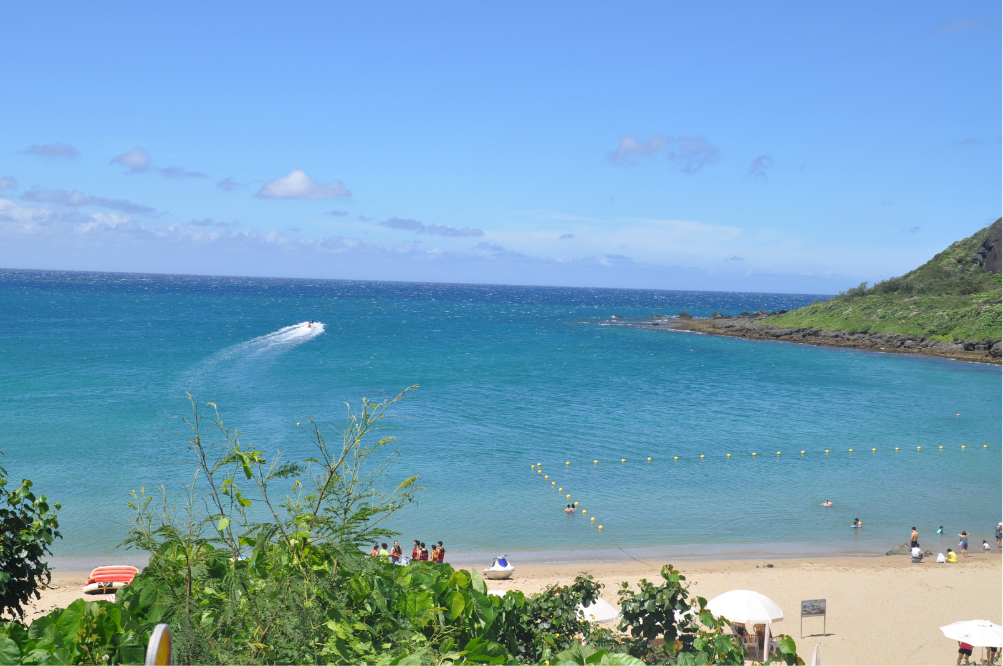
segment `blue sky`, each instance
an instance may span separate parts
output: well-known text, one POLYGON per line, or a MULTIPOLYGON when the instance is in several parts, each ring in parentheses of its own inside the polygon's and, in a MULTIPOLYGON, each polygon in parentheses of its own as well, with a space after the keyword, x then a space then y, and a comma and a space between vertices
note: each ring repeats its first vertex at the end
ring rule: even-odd
POLYGON ((999 3, 437 3, 185 3, 5 4, 0 119, 0 267, 824 293, 906 272, 1001 215, 1001 15, 999 3))

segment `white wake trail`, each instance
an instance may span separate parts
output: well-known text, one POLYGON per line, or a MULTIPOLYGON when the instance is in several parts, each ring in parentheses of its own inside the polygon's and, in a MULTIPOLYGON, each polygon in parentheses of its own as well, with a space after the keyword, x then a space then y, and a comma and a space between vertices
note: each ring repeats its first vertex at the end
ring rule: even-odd
POLYGON ((205 388, 204 380, 213 375, 234 371, 256 360, 263 361, 313 339, 324 333, 326 327, 320 322, 301 322, 226 348, 210 356, 191 371, 187 378, 185 390, 199 391, 205 388))

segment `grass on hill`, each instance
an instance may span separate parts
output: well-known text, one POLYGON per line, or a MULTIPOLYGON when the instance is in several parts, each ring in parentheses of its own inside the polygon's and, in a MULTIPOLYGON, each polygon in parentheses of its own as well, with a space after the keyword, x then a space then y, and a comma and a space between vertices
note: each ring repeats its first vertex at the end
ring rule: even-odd
POLYGON ((824 302, 820 302, 768 319, 768 323, 784 327, 807 327, 867 333, 890 332, 949 341, 961 339, 1000 339, 1003 323, 1001 301, 1001 276, 999 272, 1000 234, 1001 219, 993 224, 952 245, 918 268, 904 275, 878 283, 869 288, 865 283, 824 302), (992 251, 997 259, 991 259, 992 251))

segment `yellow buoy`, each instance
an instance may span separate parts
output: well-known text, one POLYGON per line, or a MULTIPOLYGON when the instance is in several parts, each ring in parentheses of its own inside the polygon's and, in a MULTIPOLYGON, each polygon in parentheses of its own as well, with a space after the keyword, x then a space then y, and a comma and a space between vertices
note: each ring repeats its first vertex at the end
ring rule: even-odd
POLYGON ((825 453, 828 454, 829 452, 829 450, 825 450, 825 453))
POLYGON ((806 451, 802 450, 801 453, 803 455, 806 453, 804 452, 806 451))
POLYGON ((296 422, 298 423, 295 425, 300 426, 300 422, 296 422))
POLYGON ((582 515, 585 516, 587 512, 588 511, 583 509, 582 511, 582 515))
POLYGON ((917 450, 921 450, 921 447, 917 447, 917 450))
POLYGON ((704 458, 705 457, 704 455, 700 455, 700 458, 704 458))
POLYGON ((850 450, 849 448, 849 452, 853 452, 853 451, 852 447, 850 450))
POLYGON ((570 461, 567 461, 566 464, 566 466, 569 466, 570 465, 570 461))
POLYGON ((650 457, 648 457, 647 460, 649 462, 651 462, 652 458, 650 457))
POLYGON ((987 445, 984 445, 983 449, 984 448, 988 448, 987 445))
POLYGON ((542 467, 542 463, 537 463, 537 467, 542 467))
POLYGON ((593 517, 592 519, 591 517, 591 522, 594 523, 595 521, 595 517, 593 517))
POLYGON ((943 446, 942 445, 938 448, 943 449, 943 446))
POLYGON ((537 470, 538 474, 542 474, 542 470, 539 469, 537 470))
POLYGON ((556 482, 552 482, 552 486, 556 486, 556 482))
POLYGON ((899 447, 895 447, 895 450, 898 451, 899 449, 899 447))
POLYGON ((599 525, 598 528, 599 531, 602 531, 603 530, 603 526, 601 525, 599 525))
POLYGON ((757 455, 754 451, 752 454, 752 456, 756 456, 757 455))
POLYGON ((875 452, 876 450, 876 448, 872 448, 872 452, 875 452))
POLYGON ((531 465, 531 469, 535 469, 535 465, 531 465))
POLYGON ((559 488, 559 492, 563 492, 563 488, 559 488))
POLYGON ((728 455, 727 453, 727 457, 730 458, 731 456, 730 452, 728 455))
POLYGON ((573 503, 576 508, 578 506, 578 502, 577 501, 573 503))
POLYGON ((594 460, 594 464, 598 464, 599 461, 598 460, 594 460))
POLYGON ((570 499, 570 494, 566 495, 567 499, 571 500, 570 499))
POLYGON ((781 452, 779 451, 778 450, 777 455, 781 455, 781 452))
POLYGON ((674 456, 674 460, 678 460, 679 459, 677 455, 675 458, 674 456))
POLYGON ((545 475, 544 479, 545 477, 545 479, 549 479, 549 475, 545 475))
POLYGON ((967 447, 964 445, 962 445, 961 448, 964 449, 967 447))
POLYGON ((621 462, 624 463, 627 461, 624 459, 622 459, 621 462))

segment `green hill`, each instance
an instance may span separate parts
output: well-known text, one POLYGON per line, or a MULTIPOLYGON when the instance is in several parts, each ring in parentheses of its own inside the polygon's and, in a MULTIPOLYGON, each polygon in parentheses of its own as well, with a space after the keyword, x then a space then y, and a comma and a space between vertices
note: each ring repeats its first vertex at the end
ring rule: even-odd
POLYGON ((963 339, 1001 339, 1001 296, 1001 219, 991 225, 963 240, 956 242, 922 266, 902 276, 883 281, 868 288, 865 283, 832 299, 760 321, 782 327, 814 327, 833 330, 867 333, 888 332, 949 341, 963 339))

